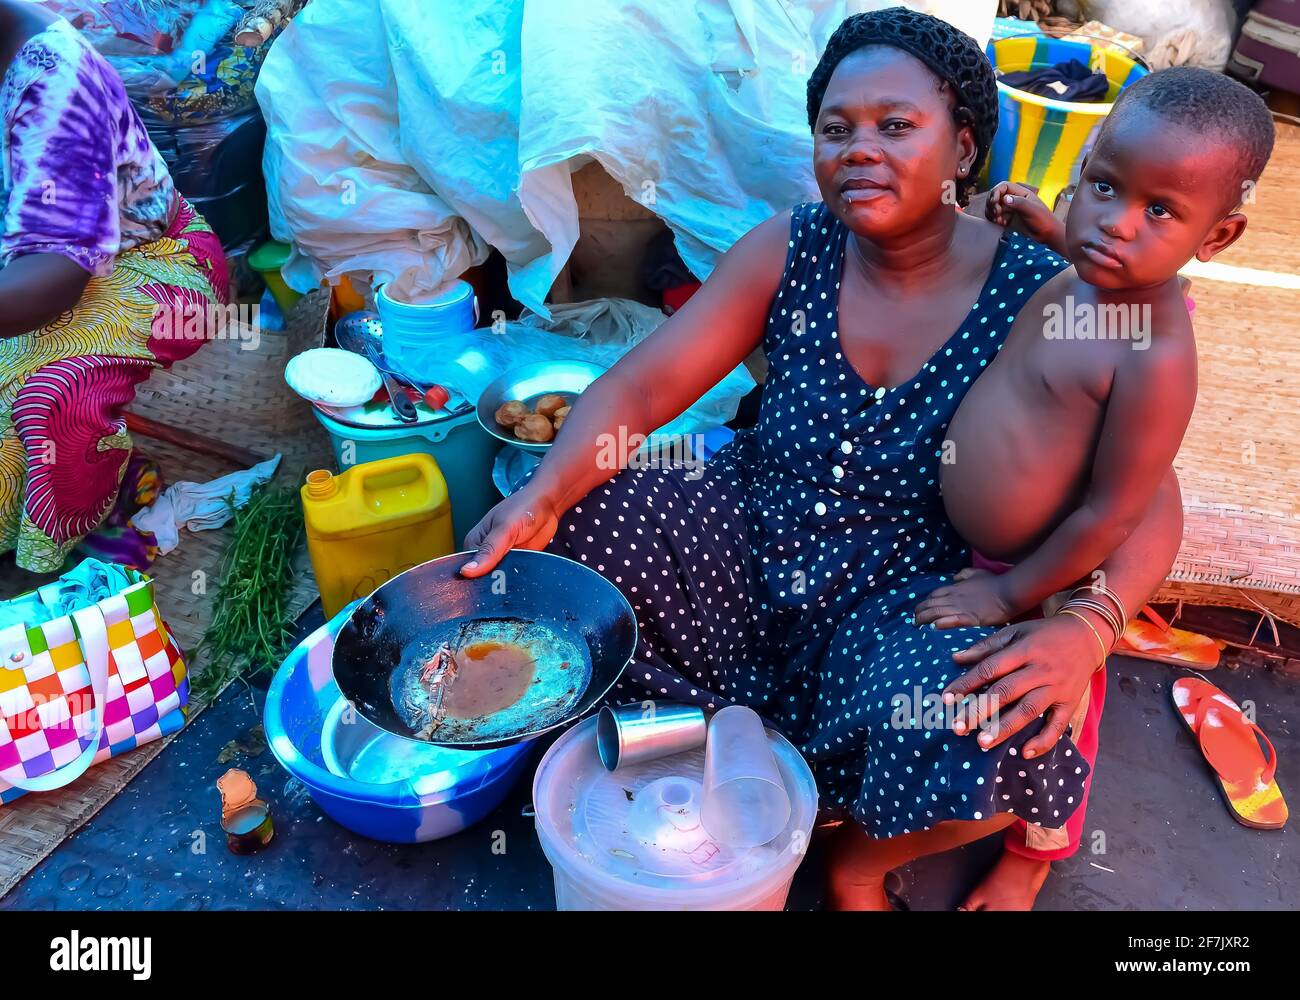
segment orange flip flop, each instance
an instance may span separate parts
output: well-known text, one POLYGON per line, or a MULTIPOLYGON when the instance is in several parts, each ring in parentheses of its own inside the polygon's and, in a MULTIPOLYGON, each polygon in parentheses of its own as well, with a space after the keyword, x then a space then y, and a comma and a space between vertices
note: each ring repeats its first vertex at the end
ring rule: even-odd
POLYGON ((1172 698, 1181 718, 1197 741, 1206 760, 1215 772, 1230 812, 1242 824, 1253 829, 1280 829, 1286 824, 1289 812, 1275 777, 1277 758, 1275 749, 1258 725, 1247 720, 1239 706, 1215 686, 1199 678, 1179 678, 1172 686, 1172 698))
POLYGON ((1136 616, 1128 625, 1112 652, 1169 664, 1194 667, 1202 670, 1211 669, 1218 665, 1223 644, 1211 638, 1169 625, 1148 605, 1139 614, 1150 619, 1144 622, 1136 616))

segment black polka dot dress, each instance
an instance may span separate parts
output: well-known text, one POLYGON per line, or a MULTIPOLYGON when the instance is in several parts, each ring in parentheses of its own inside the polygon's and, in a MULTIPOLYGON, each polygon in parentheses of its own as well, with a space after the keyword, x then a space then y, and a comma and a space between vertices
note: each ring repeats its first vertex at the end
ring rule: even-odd
POLYGON ((837 302, 848 231, 820 202, 795 207, 783 286, 772 303, 764 341, 769 367, 757 425, 740 433, 701 469, 630 468, 595 490, 565 516, 550 549, 590 565, 621 588, 638 614, 639 648, 614 695, 617 703, 655 697, 718 707, 732 703, 750 705, 796 743, 814 769, 825 814, 856 819, 871 836, 887 837, 927 828, 943 820, 981 820, 1009 810, 1030 823, 1060 828, 1079 802, 1089 766, 1068 738, 1042 757, 1024 761, 1019 748, 1042 724, 989 751, 945 728, 938 692, 959 672, 950 655, 994 630, 974 628, 940 631, 911 624, 917 602, 970 562, 970 553, 945 517, 938 482, 945 431, 967 388, 999 350, 1016 314, 1042 283, 1067 265, 1062 258, 1015 234, 1003 238, 981 295, 960 327, 912 379, 893 389, 868 385, 847 362, 838 340, 837 302))

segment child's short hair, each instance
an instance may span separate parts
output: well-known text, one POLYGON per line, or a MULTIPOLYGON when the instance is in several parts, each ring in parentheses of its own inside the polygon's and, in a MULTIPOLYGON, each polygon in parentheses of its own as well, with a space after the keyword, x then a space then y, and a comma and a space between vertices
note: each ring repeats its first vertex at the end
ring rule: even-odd
POLYGON ((1245 85, 1219 73, 1192 67, 1174 67, 1144 76, 1124 90, 1103 125, 1098 139, 1138 107, 1149 109, 1172 123, 1198 135, 1214 137, 1235 151, 1234 171, 1225 181, 1224 201, 1230 211, 1242 203, 1248 185, 1258 181, 1271 155, 1275 138, 1272 116, 1262 99, 1245 85))

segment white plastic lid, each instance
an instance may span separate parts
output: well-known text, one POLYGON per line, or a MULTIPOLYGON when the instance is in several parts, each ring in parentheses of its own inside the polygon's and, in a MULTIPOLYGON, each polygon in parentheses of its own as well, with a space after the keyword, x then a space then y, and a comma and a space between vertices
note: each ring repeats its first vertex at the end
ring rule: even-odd
POLYGON ((459 303, 473 295, 473 285, 461 279, 454 279, 444 283, 433 290, 418 296, 418 301, 409 301, 405 298, 391 298, 387 283, 379 289, 380 297, 389 303, 401 307, 434 308, 445 308, 459 303))
POLYGON ((632 908, 646 904, 726 906, 727 900, 759 896, 787 882, 802 859, 815 820, 818 796, 812 773, 798 751, 778 733, 767 731, 791 801, 791 816, 784 830, 769 844, 740 850, 716 843, 698 821, 705 755, 702 748, 608 772, 598 757, 593 716, 558 739, 539 764, 534 781, 533 797, 538 833, 548 859, 570 879, 588 886, 594 893, 632 908))

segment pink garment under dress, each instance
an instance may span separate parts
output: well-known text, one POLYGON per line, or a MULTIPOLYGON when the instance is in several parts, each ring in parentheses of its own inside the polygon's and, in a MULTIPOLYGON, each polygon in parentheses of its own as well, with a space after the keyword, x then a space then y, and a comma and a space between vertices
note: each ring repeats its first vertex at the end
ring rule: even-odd
MULTIPOLYGON (((1012 853, 1040 861, 1056 861, 1072 856, 1079 848, 1083 834, 1088 799, 1099 749, 1099 728, 1106 692, 1106 672, 1104 668, 1094 672, 1087 690, 1071 721, 1070 734, 1080 754, 1091 768, 1085 779, 1080 804, 1061 829, 1048 829, 1032 826, 1019 819, 1008 828, 1004 841, 1006 849, 1012 853)), ((992 559, 972 549, 972 567, 1001 575, 1011 569, 1013 564, 992 559)))

